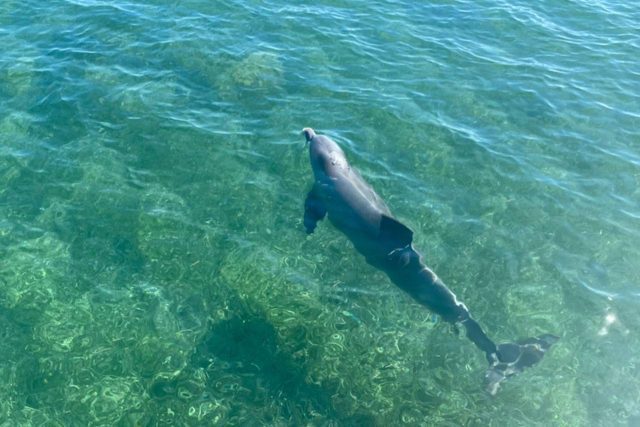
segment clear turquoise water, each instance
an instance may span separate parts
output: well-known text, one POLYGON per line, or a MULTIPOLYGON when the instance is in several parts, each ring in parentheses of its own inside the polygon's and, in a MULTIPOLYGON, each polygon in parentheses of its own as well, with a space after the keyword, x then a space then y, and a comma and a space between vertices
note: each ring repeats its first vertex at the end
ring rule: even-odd
POLYGON ((84 0, 4 1, 0 3, 0 387, 0 425, 264 425, 631 426, 640 424, 640 245, 640 9, 634 1, 441 1, 422 6, 410 1, 328 1, 300 7, 281 1, 228 1, 140 2, 84 0), (325 222, 308 238, 302 228, 302 204, 312 180, 300 129, 308 125, 333 137, 401 220, 415 231, 416 243, 432 266, 498 342, 549 332, 563 336, 541 364, 508 382, 493 399, 482 391, 483 357, 469 342, 393 287, 384 275, 368 266, 339 232, 325 222))

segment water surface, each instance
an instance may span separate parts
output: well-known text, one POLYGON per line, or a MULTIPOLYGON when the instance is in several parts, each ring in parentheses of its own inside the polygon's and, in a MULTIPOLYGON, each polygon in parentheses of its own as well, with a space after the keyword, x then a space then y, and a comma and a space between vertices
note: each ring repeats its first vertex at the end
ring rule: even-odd
POLYGON ((541 425, 637 425, 640 421, 640 321, 640 150, 639 34, 640 10, 632 1, 440 1, 421 6, 409 1, 327 1, 304 7, 279 1, 141 2, 84 0, 4 1, 0 6, 0 276, 0 424, 5 425, 541 425), (415 231, 416 246, 497 342, 549 332, 563 336, 541 364, 512 380, 493 399, 481 389, 485 358, 466 339, 397 290, 382 273, 373 270, 329 223, 321 223, 313 236, 304 235, 301 209, 312 178, 300 131, 305 125, 332 136, 400 219, 415 231))

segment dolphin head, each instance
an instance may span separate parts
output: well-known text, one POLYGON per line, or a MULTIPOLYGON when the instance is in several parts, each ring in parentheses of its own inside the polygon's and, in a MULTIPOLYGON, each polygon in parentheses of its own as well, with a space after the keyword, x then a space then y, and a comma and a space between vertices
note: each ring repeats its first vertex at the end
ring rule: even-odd
POLYGON ((309 143, 315 136, 316 135, 314 130, 312 128, 306 127, 304 129, 303 127, 302 133, 305 137, 307 143, 309 143))
POLYGON ((321 135, 317 135, 312 128, 306 127, 302 131, 307 143, 309 143, 309 148, 310 160, 316 179, 321 179, 327 177, 334 177, 348 168, 348 164, 345 157, 344 153, 337 143, 327 136, 321 135))

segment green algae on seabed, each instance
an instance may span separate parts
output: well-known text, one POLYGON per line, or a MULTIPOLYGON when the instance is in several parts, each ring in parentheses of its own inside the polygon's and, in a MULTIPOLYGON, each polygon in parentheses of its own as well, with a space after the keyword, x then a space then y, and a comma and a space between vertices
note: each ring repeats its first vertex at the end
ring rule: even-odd
MULTIPOLYGON (((358 421, 365 423, 432 423, 466 421, 471 424, 486 422, 475 409, 484 402, 461 390, 479 390, 484 361, 464 340, 454 340, 444 327, 435 328, 430 316, 389 284, 385 277, 369 268, 338 233, 329 226, 307 238, 301 228, 288 230, 287 241, 298 241, 298 247, 273 251, 255 246, 248 238, 229 242, 221 230, 247 223, 245 236, 267 236, 283 217, 253 216, 254 209, 232 198, 228 206, 218 206, 206 227, 188 222, 193 213, 184 198, 156 181, 134 186, 135 178, 147 179, 127 166, 120 152, 79 141, 65 147, 71 158, 84 159, 71 193, 41 199, 44 208, 36 219, 40 227, 57 229, 58 239, 46 234, 33 239, 29 245, 14 249, 7 277, 22 277, 16 267, 32 274, 34 254, 50 268, 30 290, 43 289, 44 301, 35 293, 25 293, 22 300, 14 298, 21 285, 10 281, 4 290, 18 320, 25 315, 35 330, 29 348, 34 356, 29 367, 35 373, 31 382, 14 393, 30 395, 29 407, 8 409, 6 415, 19 420, 62 419, 66 410, 88 423, 139 422, 247 422, 251 420, 286 423, 304 419, 358 421), (116 234, 102 227, 101 218, 110 218, 121 226, 116 234), (294 265, 306 278, 290 277, 286 266, 294 265), (361 283, 376 290, 373 295, 362 294, 361 283), (128 191, 101 191, 104 187, 124 188, 128 191), (443 392, 450 381, 460 388, 443 392), (91 261, 100 253, 101 264, 91 261)), ((227 189, 252 181, 245 191, 264 208, 275 211, 279 202, 270 179, 257 180, 249 171, 245 177, 228 173, 227 189)), ((533 400, 523 410, 578 408, 574 401, 554 405, 533 400)), ((542 379, 526 386, 528 392, 545 386, 542 379)), ((197 186, 178 189, 186 195, 199 191, 197 186)), ((227 161, 219 167, 233 169, 238 165, 227 161)), ((514 404, 523 395, 519 392, 513 396, 514 404)))
MULTIPOLYGON (((30 325, 32 336, 27 349, 33 356, 32 379, 26 384, 9 384, 17 395, 29 395, 28 408, 6 407, 2 418, 27 421, 50 417, 63 420, 65 413, 72 412, 75 420, 87 423, 114 423, 120 420, 135 418, 140 411, 147 418, 143 403, 148 403, 146 388, 152 377, 168 372, 172 375, 184 368, 196 335, 203 333, 198 328, 208 312, 196 312, 206 308, 188 293, 183 299, 179 296, 180 283, 209 285, 211 273, 203 273, 185 260, 191 253, 186 249, 166 257, 161 271, 155 272, 153 263, 149 264, 150 273, 133 264, 133 270, 123 270, 122 260, 132 261, 141 257, 156 259, 158 251, 140 255, 135 246, 122 246, 122 242, 136 237, 101 232, 100 224, 90 222, 110 216, 116 217, 123 230, 136 229, 125 225, 138 221, 138 198, 151 211, 169 207, 165 201, 176 197, 169 193, 156 197, 162 205, 148 206, 149 198, 127 192, 104 193, 102 182, 127 177, 118 165, 112 163, 114 151, 99 152, 94 164, 89 162, 71 197, 75 203, 55 201, 38 216, 39 226, 46 228, 55 228, 66 243, 47 234, 16 245, 3 260, 2 306, 18 324, 30 325), (160 274, 174 286, 165 288, 175 312, 167 310, 168 303, 161 289, 148 283, 164 284, 155 274, 160 274), (101 250, 103 265, 97 265, 82 258, 101 250), (183 269, 185 265, 191 266, 190 275, 168 276, 167 270, 183 269), (198 271, 207 279, 205 283, 194 280, 198 271), (86 228, 73 227, 71 222, 84 223, 86 228), (127 204, 135 200, 134 208, 126 209, 127 204), (84 233, 89 233, 88 238, 77 239, 84 233), (92 290, 83 293, 90 283, 92 290), (104 196, 111 199, 98 203, 104 196)), ((144 244, 149 233, 156 238, 166 235, 167 224, 145 221, 143 216, 140 240, 144 244)), ((193 247, 199 240, 174 239, 165 242, 151 241, 149 247, 163 246, 176 250, 176 242, 186 242, 193 247)))
MULTIPOLYGON (((127 155, 113 149, 92 145, 81 140, 65 147, 66 153, 83 165, 70 194, 43 199, 44 210, 36 218, 42 228, 54 228, 67 245, 51 239, 36 240, 38 245, 49 242, 40 256, 45 259, 62 250, 62 275, 68 275, 79 289, 76 296, 50 302, 44 313, 30 312, 45 319, 36 326, 33 348, 39 359, 33 364, 36 374, 28 389, 35 412, 26 409, 10 413, 17 417, 63 417, 63 413, 46 409, 61 405, 90 423, 135 422, 223 422, 242 423, 257 419, 281 424, 309 418, 318 422, 358 420, 363 423, 443 423, 464 420, 471 425, 491 422, 478 414, 484 401, 471 395, 479 392, 484 360, 463 340, 454 340, 444 327, 435 328, 429 314, 392 287, 383 275, 370 269, 341 235, 327 225, 316 235, 307 238, 300 227, 281 232, 280 239, 300 242, 294 248, 269 250, 251 244, 253 236, 268 237, 284 218, 280 215, 255 217, 255 209, 232 197, 226 206, 217 206, 206 226, 189 223, 194 214, 184 197, 201 196, 216 201, 216 194, 207 194, 199 184, 168 190, 159 177, 148 179, 142 170, 125 167, 127 155), (229 242, 222 230, 244 226, 244 235, 229 242), (102 226, 103 217, 121 225, 115 234, 102 226), (289 277, 287 266, 294 266, 305 278, 289 277), (103 192, 102 188, 124 188, 128 190, 103 192), (64 321, 85 327, 63 327, 64 321), (65 375, 74 377, 70 385, 64 381, 65 375), (450 382, 460 388, 445 391, 450 382), (370 288, 376 292, 369 297, 363 290, 370 288), (101 264, 91 261, 99 253, 101 264), (82 289, 89 289, 85 297, 80 297, 82 289)), ((227 159, 216 164, 226 189, 244 187, 245 196, 276 213, 279 203, 275 182, 262 172, 231 173, 239 164, 227 159)), ((511 400, 524 412, 579 407, 574 401, 555 405, 530 399, 528 404, 519 403, 522 393, 544 388, 543 371, 538 371, 538 385, 508 385, 521 391, 504 400, 503 412, 509 414, 511 400)), ((211 158, 221 154, 195 152, 172 162, 175 169, 188 170, 199 155, 211 158)), ((166 148, 176 150, 181 139, 166 148)), ((144 166, 144 155, 136 159, 144 166)))

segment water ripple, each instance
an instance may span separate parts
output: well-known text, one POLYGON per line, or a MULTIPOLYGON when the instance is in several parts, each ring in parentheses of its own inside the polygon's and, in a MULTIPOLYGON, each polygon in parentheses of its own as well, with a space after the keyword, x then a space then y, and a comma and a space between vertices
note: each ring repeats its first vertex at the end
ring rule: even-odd
POLYGON ((0 6, 0 302, 1 354, 6 390, 0 393, 0 419, 17 424, 401 424, 486 425, 499 418, 506 424, 552 424, 564 419, 583 426, 633 422, 640 413, 636 354, 638 321, 640 130, 638 7, 629 1, 543 1, 465 0, 428 4, 394 1, 298 5, 275 0, 171 3, 91 0, 5 1, 0 6), (484 358, 370 268, 326 220, 311 237, 303 233, 301 210, 312 179, 300 130, 309 125, 339 141, 351 161, 415 233, 416 245, 489 331, 500 340, 552 331, 564 339, 542 366, 510 382, 488 408, 480 389, 484 358))

